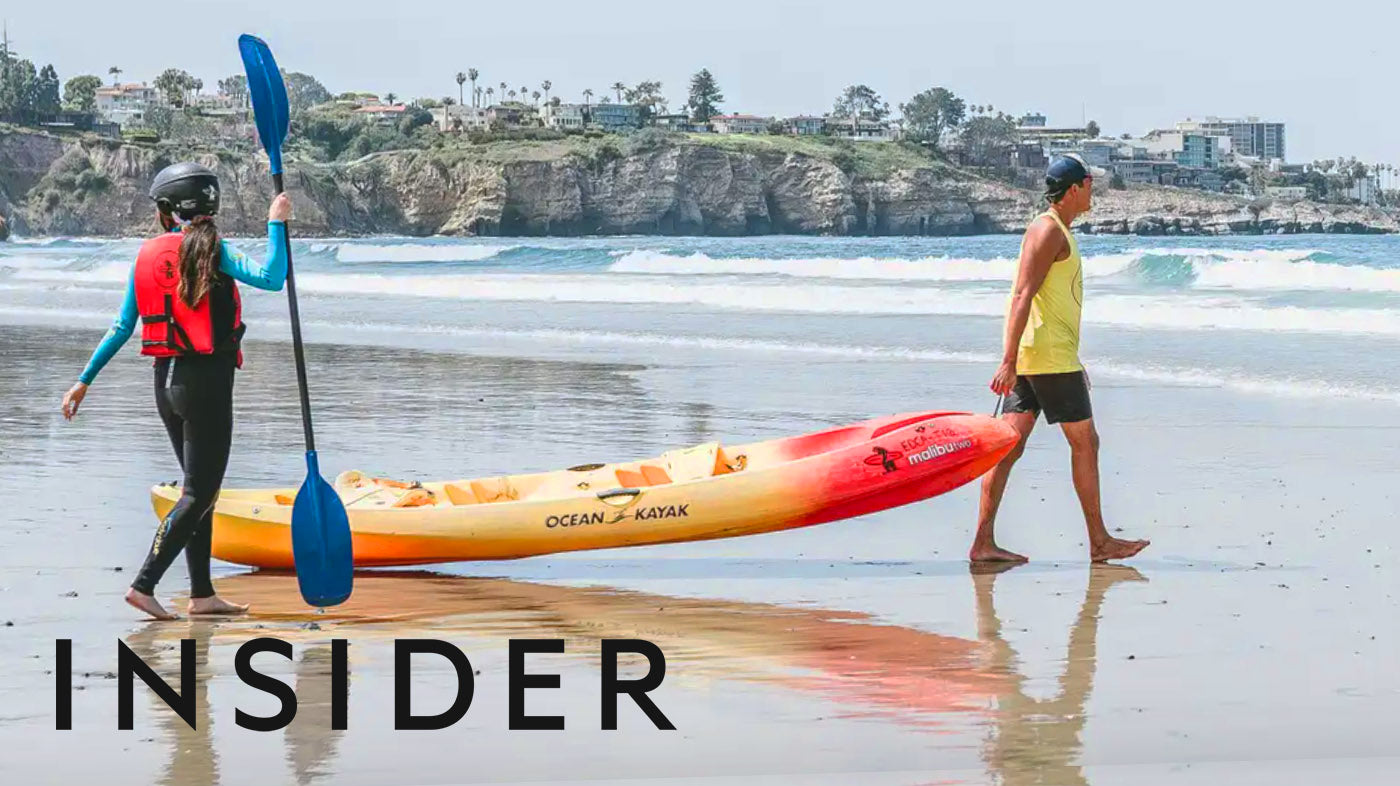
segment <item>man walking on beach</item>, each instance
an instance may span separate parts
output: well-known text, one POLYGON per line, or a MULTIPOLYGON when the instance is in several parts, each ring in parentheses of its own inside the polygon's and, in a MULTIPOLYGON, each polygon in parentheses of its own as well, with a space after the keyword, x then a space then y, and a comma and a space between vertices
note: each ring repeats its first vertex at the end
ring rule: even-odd
POLYGON ((1003 360, 989 387, 1004 400, 1003 420, 1017 429, 1021 438, 1011 453, 982 480, 978 527, 969 555, 972 562, 1024 562, 1028 558, 998 547, 993 535, 994 521, 1012 468, 1022 453, 1039 414, 1044 412, 1048 424, 1060 424, 1071 449, 1072 478, 1087 524, 1091 559, 1096 562, 1133 557, 1150 543, 1110 537, 1102 519, 1098 464, 1099 439, 1092 417, 1088 379, 1078 355, 1083 293, 1082 261, 1069 225, 1091 207, 1092 177, 1085 163, 1076 156, 1055 157, 1046 171, 1046 195, 1050 207, 1030 224, 1023 238, 1012 298, 1005 324, 1003 360))

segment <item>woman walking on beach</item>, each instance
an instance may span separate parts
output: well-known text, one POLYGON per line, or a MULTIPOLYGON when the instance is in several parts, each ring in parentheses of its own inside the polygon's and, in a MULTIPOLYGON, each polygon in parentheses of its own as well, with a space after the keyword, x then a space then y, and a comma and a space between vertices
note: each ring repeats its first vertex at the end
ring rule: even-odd
POLYGON ((142 354, 154 357, 155 403, 184 473, 182 496, 157 529, 150 551, 124 599, 131 605, 157 619, 176 619, 154 597, 155 586, 181 550, 185 551, 191 585, 189 614, 239 614, 248 608, 218 598, 210 578, 213 510, 229 458, 233 423, 232 398, 235 369, 241 366, 240 342, 245 329, 236 281, 273 292, 282 288, 288 272, 284 238, 292 204, 284 194, 274 198, 268 212, 268 259, 259 265, 221 238, 213 220, 219 209, 219 183, 213 171, 194 163, 177 163, 159 172, 150 190, 164 233, 145 242, 136 257, 119 315, 91 357, 79 380, 63 397, 62 412, 71 421, 100 370, 131 336, 139 317, 142 328, 142 354))

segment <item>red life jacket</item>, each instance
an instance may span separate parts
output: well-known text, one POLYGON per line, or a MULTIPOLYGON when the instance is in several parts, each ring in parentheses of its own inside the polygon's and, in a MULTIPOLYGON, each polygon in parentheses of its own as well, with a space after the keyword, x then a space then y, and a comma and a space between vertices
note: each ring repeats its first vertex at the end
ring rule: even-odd
POLYGON ((217 351, 238 350, 237 365, 241 368, 242 356, 238 346, 245 328, 241 319, 241 299, 235 282, 230 281, 234 306, 234 318, 224 346, 215 347, 209 294, 205 296, 192 309, 177 296, 181 275, 179 251, 184 235, 179 232, 168 232, 145 242, 138 253, 133 276, 138 311, 142 322, 142 354, 155 357, 172 357, 195 354, 211 354, 217 351))

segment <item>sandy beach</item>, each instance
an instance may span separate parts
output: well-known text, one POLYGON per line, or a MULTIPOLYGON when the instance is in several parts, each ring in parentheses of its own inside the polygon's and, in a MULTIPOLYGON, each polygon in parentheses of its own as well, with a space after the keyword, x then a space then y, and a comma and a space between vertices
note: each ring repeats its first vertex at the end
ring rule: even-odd
MULTIPOLYGON (((1035 561, 1005 572, 971 571, 965 559, 977 504, 974 487, 873 516, 763 537, 359 575, 351 602, 320 614, 301 605, 293 577, 215 565, 219 592, 254 607, 245 619, 150 624, 120 602, 155 527, 145 489, 177 474, 150 402, 150 368, 126 351, 106 369, 75 423, 62 422, 57 402, 100 334, 108 284, 47 284, 53 289, 0 291, 0 490, 8 501, 0 533, 0 776, 5 782, 442 784, 621 781, 644 783, 1293 784, 1390 782, 1396 767, 1400 710, 1394 468, 1400 460, 1400 409, 1374 384, 1374 397, 1321 395, 1108 373, 1093 377, 1109 526, 1154 542, 1131 566, 1089 566, 1062 437, 1041 425, 1012 481, 998 537, 1035 561), (464 650, 479 673, 467 717, 443 732, 393 731, 393 639, 444 638, 464 650), (624 699, 618 732, 599 729, 599 640, 649 638, 667 654, 667 679, 652 696, 678 730, 658 731, 624 699), (134 731, 117 731, 116 643, 119 638, 174 682, 181 639, 193 639, 200 660, 195 731, 138 684, 134 731), (293 642, 294 661, 258 661, 297 689, 301 711, 286 731, 257 734, 234 725, 235 708, 270 715, 277 702, 238 681, 233 660, 239 644, 265 634, 293 642), (529 694, 531 713, 566 715, 565 732, 507 730, 507 640, 564 638, 565 654, 532 657, 532 667, 561 674, 562 689, 529 694), (54 639, 73 639, 74 730, 54 731, 54 639), (350 640, 349 729, 330 730, 330 640, 350 640)), ((460 477, 648 455, 685 443, 752 440, 928 406, 990 412, 984 347, 970 342, 969 358, 781 351, 779 329, 861 346, 940 316, 776 317, 726 311, 713 332, 740 331, 767 349, 716 341, 582 341, 550 334, 660 318, 650 305, 495 304, 513 334, 340 332, 323 323, 333 304, 308 283, 309 358, 323 465, 406 478, 460 477)), ((251 297, 255 328, 236 396, 239 417, 227 487, 279 485, 304 472, 288 344, 276 343, 279 300, 251 297)), ((1258 348, 1228 380, 1252 379, 1251 362, 1281 377, 1314 377, 1276 364, 1291 350, 1322 358, 1322 371, 1362 362, 1318 335, 1253 333, 1191 333, 1203 347, 1233 341, 1258 348)), ((1099 331, 1098 352, 1186 356, 1188 335, 1128 327, 1099 331)), ((415 668, 415 709, 442 709, 450 668, 427 657, 415 668)), ((681 340, 717 312, 679 304, 666 315, 681 340)), ((432 326, 451 321, 428 297, 407 317, 432 326)), ((182 562, 159 588, 171 600, 186 591, 182 562)), ((968 336, 995 327, 991 317, 962 318, 968 336)), ((1356 336, 1359 348, 1392 347, 1390 336, 1356 336)))

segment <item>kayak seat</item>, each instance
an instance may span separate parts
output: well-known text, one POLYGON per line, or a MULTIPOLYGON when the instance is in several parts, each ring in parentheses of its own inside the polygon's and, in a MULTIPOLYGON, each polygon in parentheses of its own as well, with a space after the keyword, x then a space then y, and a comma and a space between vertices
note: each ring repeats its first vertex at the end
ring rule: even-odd
POLYGON ((738 471, 744 467, 744 461, 730 459, 717 441, 688 448, 669 451, 663 454, 661 459, 670 475, 676 482, 689 482, 738 471))
POLYGON ((474 480, 470 482, 470 487, 476 500, 481 503, 488 503, 518 500, 518 495, 516 491, 509 483, 507 478, 494 478, 482 481, 474 480))
POLYGON ((620 485, 626 488, 637 488, 668 484, 672 482, 670 475, 660 467, 644 464, 639 466, 638 471, 623 469, 616 470, 616 476, 620 485))
POLYGON ((294 497, 283 494, 274 494, 274 500, 276 504, 286 506, 293 506, 295 501, 294 497))
POLYGON ((471 491, 453 483, 444 483, 443 490, 449 502, 454 505, 466 505, 477 504, 479 501, 471 491))

